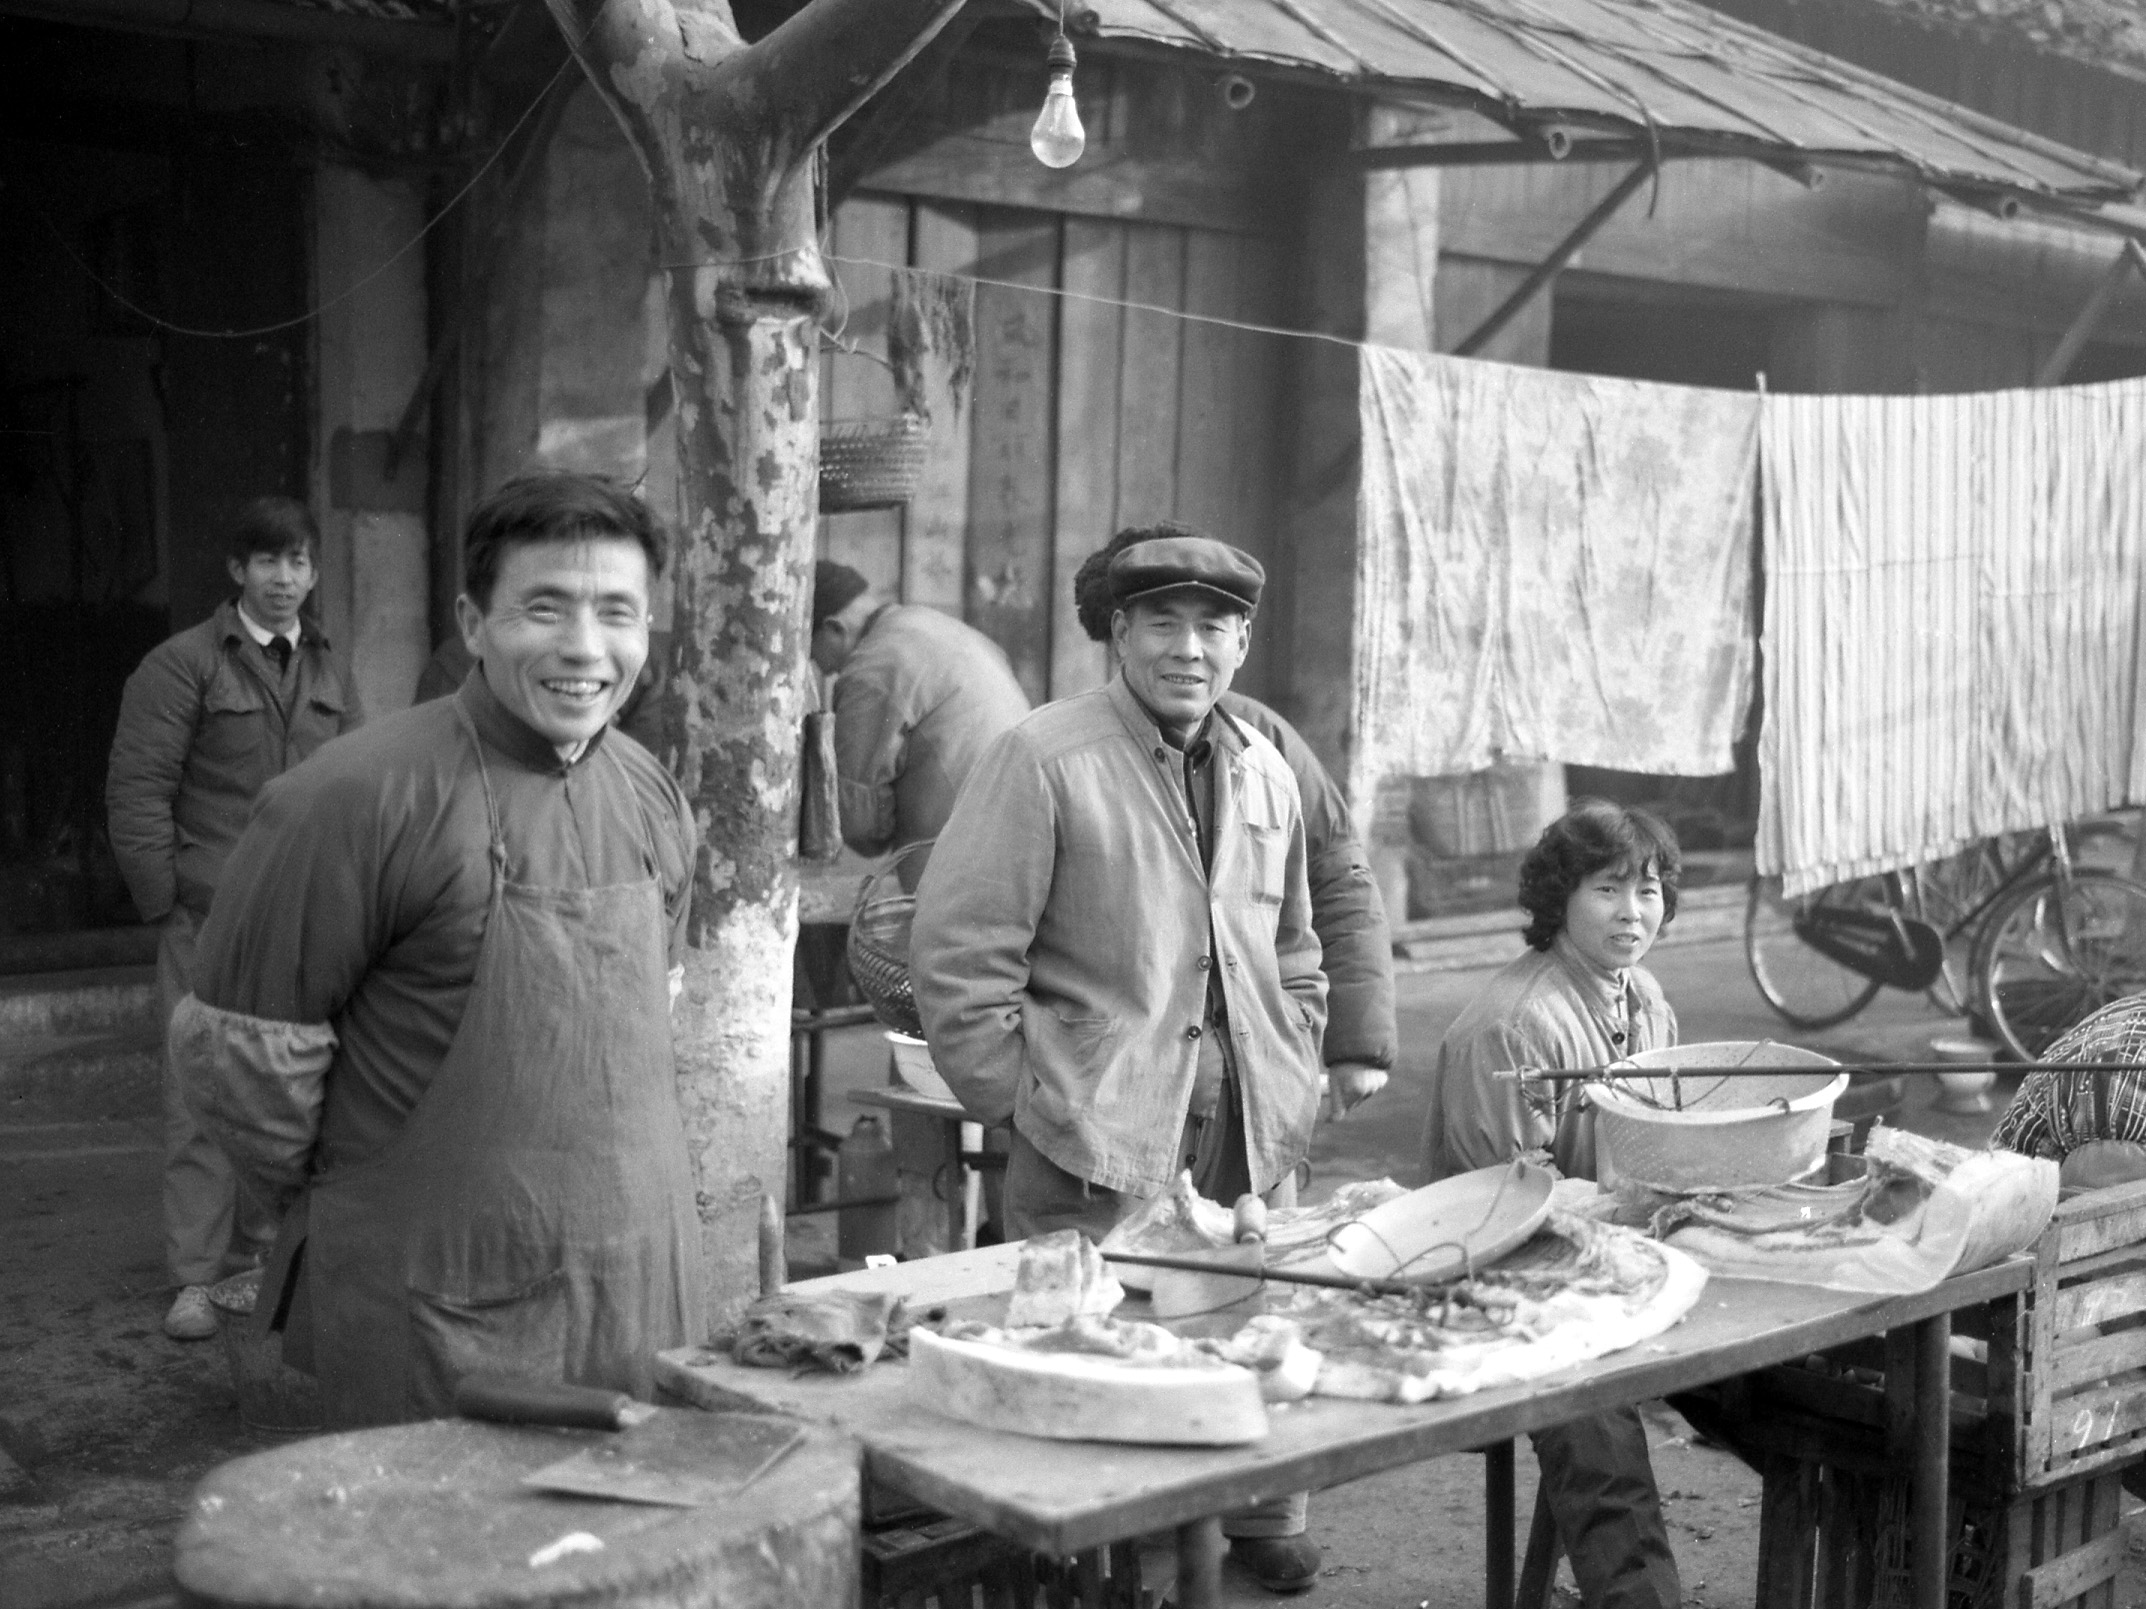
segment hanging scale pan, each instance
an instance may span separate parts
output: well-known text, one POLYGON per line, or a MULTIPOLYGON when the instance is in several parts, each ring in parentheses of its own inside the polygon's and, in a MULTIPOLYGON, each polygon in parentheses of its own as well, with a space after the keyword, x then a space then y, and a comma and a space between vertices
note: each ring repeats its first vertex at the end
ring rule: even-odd
POLYGON ((1944 938, 1929 923, 1897 914, 1820 905, 1796 915, 1793 926, 1799 940, 1841 965, 1888 986, 1916 993, 1926 989, 1940 976, 1945 958, 1944 938))

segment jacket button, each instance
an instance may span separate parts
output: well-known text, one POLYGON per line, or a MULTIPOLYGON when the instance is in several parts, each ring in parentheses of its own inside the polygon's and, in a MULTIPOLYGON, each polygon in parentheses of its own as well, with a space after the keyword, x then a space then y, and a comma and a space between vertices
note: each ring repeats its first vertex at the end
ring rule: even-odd
POLYGON ((1167 753, 1165 748, 1158 746, 1154 751, 1154 758, 1160 762, 1167 762, 1167 753))
POLYGON ((1197 1041, 1202 1035, 1202 1028, 1198 1025, 1193 1025, 1186 1028, 1184 1037, 1189 1041, 1197 1041))
POLYGON ((1197 965, 1200 970, 1207 970, 1211 968, 1212 964, 1212 958, 1206 955, 1203 955, 1198 958, 1197 965))

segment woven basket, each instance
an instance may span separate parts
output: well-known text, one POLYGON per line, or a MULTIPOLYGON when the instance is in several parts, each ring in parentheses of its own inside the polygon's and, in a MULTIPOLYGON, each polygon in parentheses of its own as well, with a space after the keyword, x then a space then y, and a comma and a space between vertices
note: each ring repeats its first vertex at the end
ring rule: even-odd
POLYGON ((902 506, 913 496, 921 477, 929 440, 929 421, 917 413, 906 413, 884 418, 824 422, 820 442, 819 508, 822 513, 846 512, 902 506))
POLYGON ((922 1041, 923 1031, 910 976, 909 948, 916 901, 912 891, 929 855, 929 840, 906 846, 868 879, 861 889, 849 929, 847 957, 852 978, 883 1026, 922 1041))

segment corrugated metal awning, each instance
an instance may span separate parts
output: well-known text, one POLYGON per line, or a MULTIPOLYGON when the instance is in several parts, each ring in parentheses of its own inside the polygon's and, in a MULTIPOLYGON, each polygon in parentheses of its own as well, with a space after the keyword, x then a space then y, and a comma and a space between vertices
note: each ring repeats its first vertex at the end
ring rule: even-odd
MULTIPOLYGON (((1469 147, 1470 160, 1500 160, 1541 153, 1575 136, 1599 154, 1734 155, 1772 162, 1897 170, 1949 191, 2068 208, 2132 196, 2146 181, 2138 172, 2019 129, 1707 9, 1693 0, 1074 0, 1065 13, 1069 32, 1189 51, 1251 69, 1283 69, 1370 93, 1433 99, 1482 112, 1534 148, 1526 152, 1469 147)), ((1056 17, 1057 0, 1028 0, 1040 14, 1056 17)))

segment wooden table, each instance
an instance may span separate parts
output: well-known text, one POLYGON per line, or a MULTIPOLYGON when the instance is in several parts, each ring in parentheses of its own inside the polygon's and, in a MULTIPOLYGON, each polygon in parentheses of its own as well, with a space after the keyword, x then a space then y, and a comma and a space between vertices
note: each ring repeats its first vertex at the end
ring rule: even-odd
MULTIPOLYGON (((1713 1279, 1686 1320, 1656 1339, 1539 1382, 1411 1407, 1318 1398, 1270 1408, 1271 1431, 1260 1443, 1236 1448, 1170 1448, 1039 1440, 981 1428, 940 1415, 910 1392, 906 1366, 882 1364, 856 1376, 801 1375, 739 1367, 720 1354, 692 1348, 661 1355, 657 1379, 668 1391, 705 1406, 761 1405, 838 1426, 865 1444, 869 1473, 919 1501, 983 1526, 1033 1550, 1062 1557, 1170 1527, 1177 1528, 1183 1605, 1209 1609, 1219 1601, 1220 1516, 1257 1500, 1330 1486, 1426 1458, 1506 1444, 1520 1434, 1750 1372, 1857 1339, 1893 1332, 1911 1334, 1914 1367, 1893 1383, 1895 1413, 1912 1429, 1914 1602, 1918 1609, 1943 1609, 1947 1576, 1948 1360, 1951 1312, 2025 1289, 2034 1265, 2018 1257, 1915 1296, 1871 1296, 1751 1280, 1713 1279)), ((1003 1297, 1012 1287, 1019 1246, 992 1247, 799 1286, 897 1290, 921 1306, 1003 1297)))

